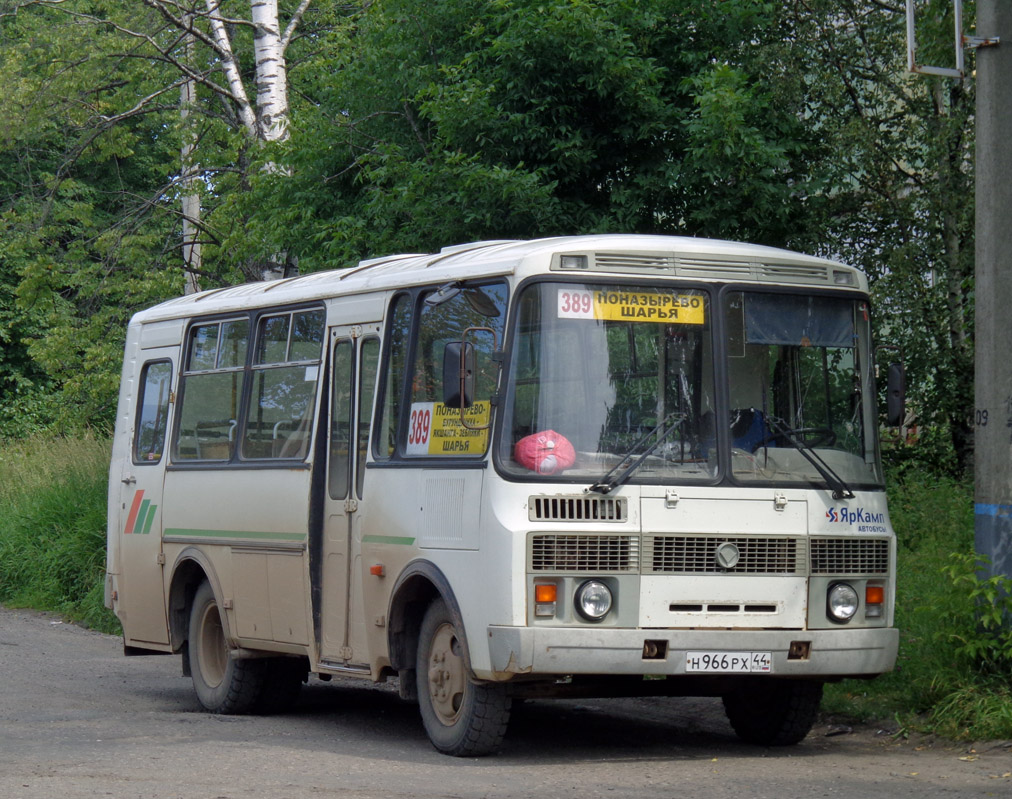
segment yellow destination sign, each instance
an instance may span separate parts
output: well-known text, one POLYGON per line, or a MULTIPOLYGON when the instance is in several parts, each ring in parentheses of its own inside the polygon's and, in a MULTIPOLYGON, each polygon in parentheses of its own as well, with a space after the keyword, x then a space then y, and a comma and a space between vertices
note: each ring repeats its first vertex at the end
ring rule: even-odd
MULTIPOLYGON (((476 430, 465 427, 462 423, 460 409, 433 402, 412 402, 406 453, 410 455, 481 455, 487 449, 488 429, 476 430)), ((490 415, 490 403, 479 402, 464 410, 464 416, 468 424, 475 426, 487 425, 490 415)))
POLYGON ((560 289, 558 295, 558 316, 562 318, 696 325, 705 324, 705 305, 703 296, 692 294, 678 294, 671 292, 655 292, 611 290, 560 289))

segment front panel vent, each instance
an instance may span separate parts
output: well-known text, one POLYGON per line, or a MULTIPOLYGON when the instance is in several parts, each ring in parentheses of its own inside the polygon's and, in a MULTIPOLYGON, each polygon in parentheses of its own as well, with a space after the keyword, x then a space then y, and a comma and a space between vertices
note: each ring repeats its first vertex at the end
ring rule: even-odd
POLYGON ((610 253, 600 252, 595 254, 594 262, 596 269, 610 271, 642 270, 646 269, 668 271, 673 270, 677 263, 675 258, 670 255, 647 253, 610 253))
POLYGON ((759 278, 770 281, 797 282, 822 282, 827 283, 831 282, 828 267, 820 265, 806 265, 794 264, 790 265, 778 264, 764 264, 759 267, 759 278))
POLYGON ((678 276, 689 278, 704 278, 728 280, 748 280, 752 278, 752 266, 749 262, 726 261, 711 259, 683 259, 679 261, 678 276))
POLYGON ((816 575, 887 575, 889 571, 889 541, 884 539, 826 538, 811 538, 811 574, 816 575))
POLYGON ((528 505, 530 521, 545 522, 555 521, 568 522, 625 522, 628 518, 628 501, 625 497, 579 496, 572 497, 562 496, 530 496, 528 505))
POLYGON ((638 536, 592 535, 561 535, 539 534, 532 537, 530 552, 531 561, 529 569, 533 572, 636 572, 639 568, 638 536))

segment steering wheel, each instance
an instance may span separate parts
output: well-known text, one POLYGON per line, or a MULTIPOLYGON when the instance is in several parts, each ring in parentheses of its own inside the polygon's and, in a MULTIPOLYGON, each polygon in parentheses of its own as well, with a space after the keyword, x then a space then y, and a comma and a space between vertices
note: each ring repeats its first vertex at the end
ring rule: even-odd
POLYGON ((776 442, 780 444, 789 444, 788 436, 803 443, 806 447, 813 448, 825 446, 833 446, 837 438, 835 431, 828 427, 803 427, 785 430, 781 433, 775 432, 765 437, 754 446, 753 452, 772 442, 776 442))

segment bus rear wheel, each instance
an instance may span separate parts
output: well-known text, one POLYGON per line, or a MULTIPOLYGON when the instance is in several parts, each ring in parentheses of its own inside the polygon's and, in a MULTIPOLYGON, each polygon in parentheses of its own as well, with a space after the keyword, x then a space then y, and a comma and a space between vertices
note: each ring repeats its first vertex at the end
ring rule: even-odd
POLYGON ((740 689, 723 697, 723 703, 727 717, 738 737, 747 742, 764 746, 784 746, 796 744, 804 739, 814 725, 822 696, 823 686, 821 682, 798 680, 771 680, 749 683, 740 689))
POLYGON ((464 640, 443 600, 438 598, 427 609, 420 628, 416 667, 418 701, 423 724, 430 740, 439 752, 454 756, 477 756, 493 753, 501 743, 509 720, 511 702, 504 685, 474 682, 469 676, 463 652, 464 640))
POLYGON ((210 584, 204 581, 196 592, 191 609, 188 641, 191 677, 196 695, 201 705, 211 712, 223 714, 242 714, 252 711, 262 694, 265 673, 263 660, 236 659, 230 654, 218 605, 210 584))

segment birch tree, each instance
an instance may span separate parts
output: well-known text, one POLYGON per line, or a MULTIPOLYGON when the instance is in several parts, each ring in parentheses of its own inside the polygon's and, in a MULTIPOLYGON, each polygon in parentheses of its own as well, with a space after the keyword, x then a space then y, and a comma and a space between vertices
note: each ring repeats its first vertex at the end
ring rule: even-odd
MULTIPOLYGON (((181 158, 175 177, 166 184, 164 200, 177 195, 182 232, 181 242, 187 290, 194 290, 204 269, 200 256, 203 244, 221 239, 210 220, 203 217, 198 190, 202 184, 214 191, 215 177, 226 171, 241 172, 257 161, 256 149, 268 144, 282 144, 290 138, 290 115, 287 54, 312 0, 291 0, 285 13, 277 0, 143 0, 143 5, 153 14, 126 13, 114 4, 108 6, 71 0, 24 0, 10 4, 1 13, 7 17, 32 9, 107 32, 114 31, 123 39, 123 58, 146 59, 163 71, 163 85, 136 97, 131 105, 95 116, 93 131, 98 135, 126 120, 161 109, 172 92, 180 92, 181 158), (210 119, 240 131, 242 140, 235 163, 223 161, 219 152, 199 153, 200 129, 210 119)), ((268 262, 286 248, 283 242, 265 242, 261 260, 268 262)), ((243 263, 240 274, 249 280, 261 277, 260 264, 243 263)), ((264 168, 284 175, 284 167, 270 160, 264 168)))
POLYGON ((120 0, 0 0, 0 194, 0 432, 22 429, 6 423, 15 417, 40 426, 77 419, 100 425, 113 411, 125 321, 134 310, 179 294, 188 283, 190 290, 261 278, 263 263, 286 249, 285 230, 273 238, 250 234, 238 197, 263 173, 262 163, 277 163, 276 178, 281 180, 291 137, 288 52, 309 56, 299 31, 319 36, 322 26, 339 15, 310 8, 308 0, 255 5, 248 0, 124 3, 120 0))
MULTIPOLYGON (((174 0, 143 0, 170 26, 182 33, 184 60, 178 62, 167 47, 159 51, 168 60, 173 61, 184 77, 182 112, 185 118, 195 111, 198 85, 204 85, 232 106, 236 120, 249 142, 256 144, 285 142, 289 137, 289 109, 286 52, 312 0, 300 0, 283 29, 277 0, 249 0, 249 20, 228 16, 220 0, 206 0, 202 8, 182 5, 174 0), (243 75, 232 29, 252 29, 255 100, 251 100, 243 75), (222 81, 218 82, 212 72, 198 70, 193 56, 198 41, 211 51, 207 63, 220 65, 222 81)), ((196 275, 201 271, 200 212, 199 194, 195 190, 199 183, 199 172, 193 160, 196 154, 191 130, 182 152, 184 262, 188 273, 187 290, 197 289, 196 275)), ((269 271, 273 272, 284 265, 275 263, 279 258, 279 250, 266 256, 269 271)), ((264 167, 273 171, 283 170, 271 161, 264 167)), ((247 277, 259 277, 249 266, 245 271, 247 277)))

